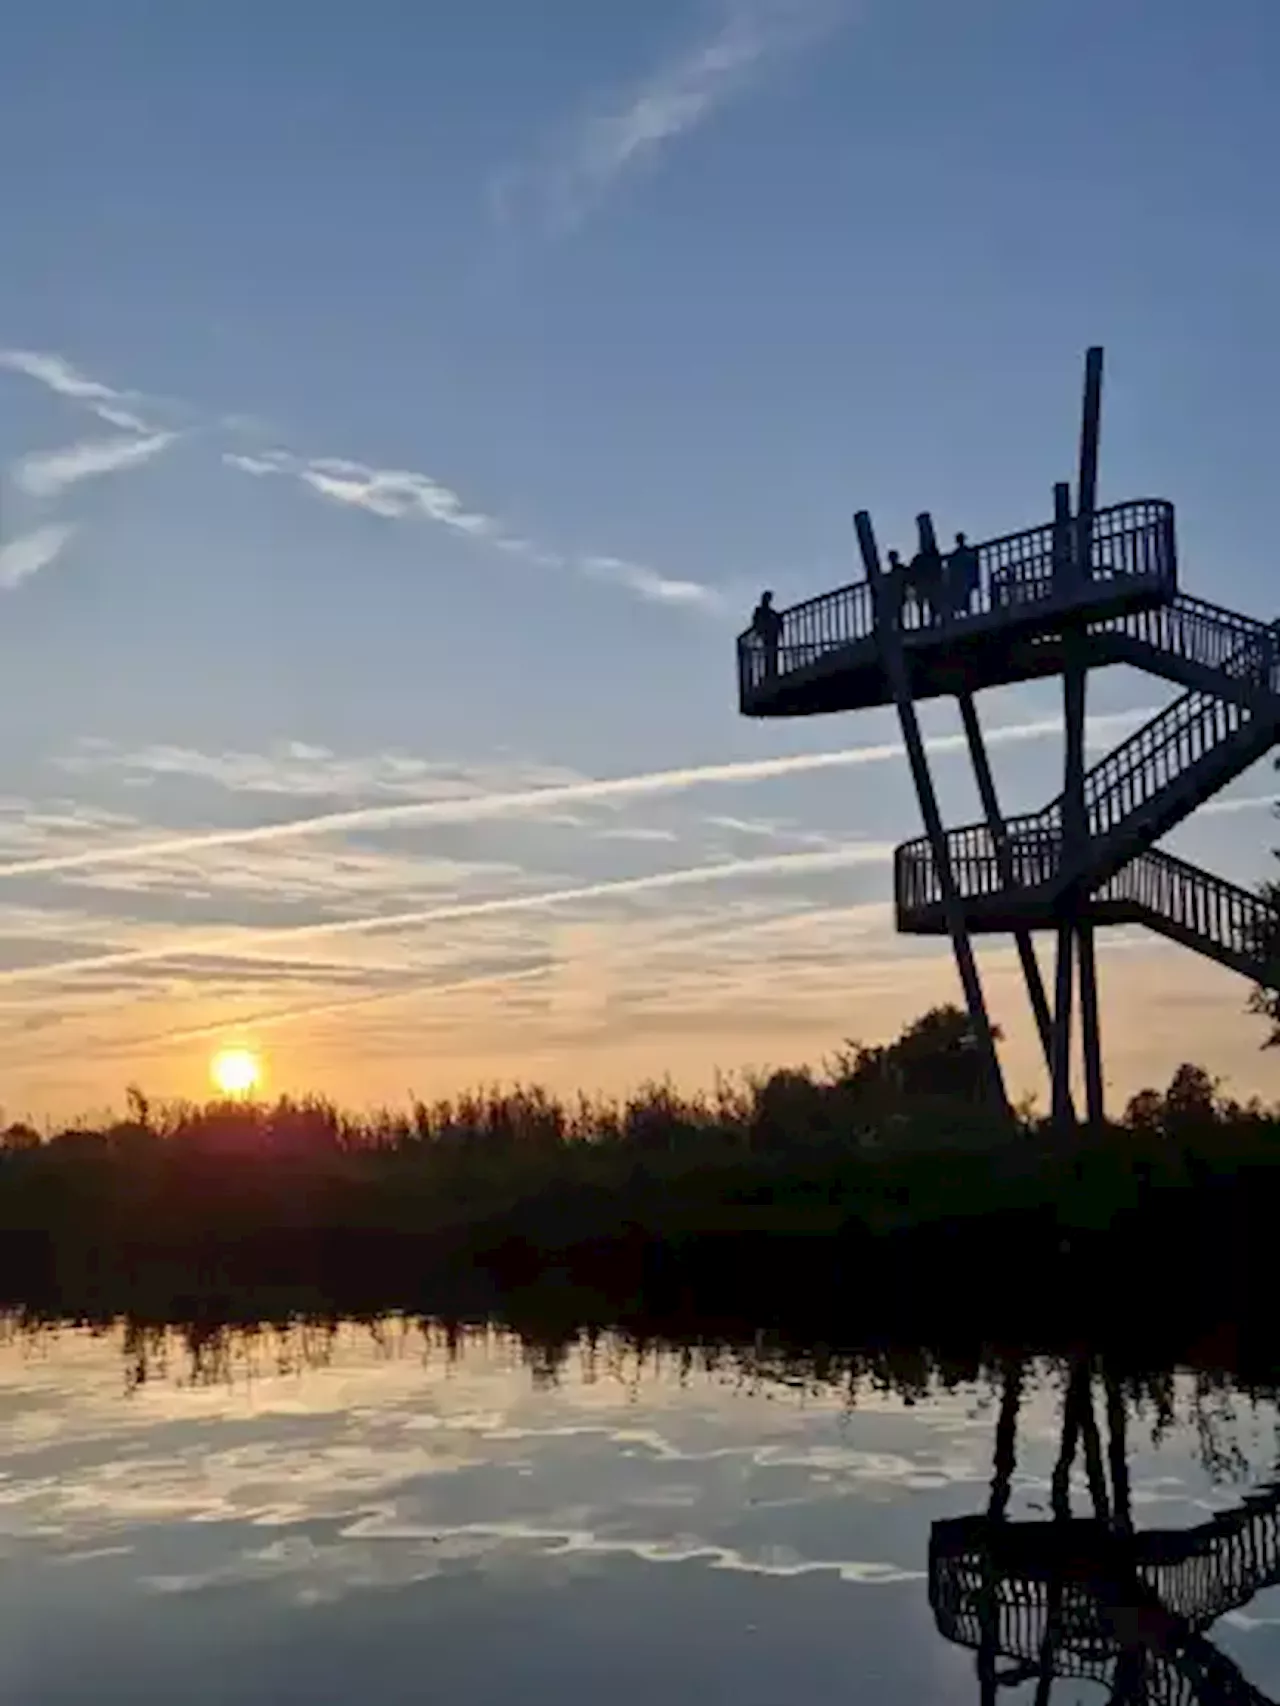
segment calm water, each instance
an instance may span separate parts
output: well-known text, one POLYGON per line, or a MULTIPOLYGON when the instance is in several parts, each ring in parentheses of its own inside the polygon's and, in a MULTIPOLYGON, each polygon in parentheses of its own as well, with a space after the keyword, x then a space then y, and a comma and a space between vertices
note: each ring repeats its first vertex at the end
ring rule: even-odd
MULTIPOLYGON (((764 1379, 730 1360, 711 1368, 609 1342, 569 1352, 554 1378, 504 1335, 476 1335, 455 1346, 413 1324, 215 1340, 196 1355, 177 1336, 136 1343, 69 1329, 0 1342, 0 1398, 5 1444, 0 1477, 0 1692, 7 1701, 276 1702, 646 1703, 979 1702, 974 1654, 939 1634, 927 1593, 930 1526, 987 1508, 999 1404, 986 1387, 967 1386, 913 1403, 865 1383, 859 1392, 764 1379)), ((1153 1445, 1152 1414, 1131 1417, 1128 1436, 1133 1518, 1139 1529, 1200 1526, 1269 1481, 1278 1450, 1274 1409, 1217 1397, 1199 1422, 1182 1418, 1153 1445)), ((1008 1518, 1045 1520, 1060 1434, 1061 1380, 1040 1367, 1022 1400, 1008 1518)), ((1267 1589, 1213 1623, 1208 1638, 1263 1694, 1280 1698, 1280 1590, 1267 1589)), ((1058 1681, 1053 1702, 1107 1700, 1094 1682, 1058 1681)), ((1000 1690, 1001 1701, 1032 1700, 1029 1683, 1000 1690)), ((1185 1413, 1192 1390, 1180 1379, 1177 1406, 1185 1413)))

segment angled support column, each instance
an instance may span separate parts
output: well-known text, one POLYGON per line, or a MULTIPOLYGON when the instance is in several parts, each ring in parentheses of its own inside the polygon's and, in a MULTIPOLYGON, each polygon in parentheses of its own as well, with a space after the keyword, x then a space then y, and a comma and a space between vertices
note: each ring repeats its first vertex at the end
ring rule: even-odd
MULTIPOLYGON (((1010 889, 1016 883, 1013 863, 989 759, 973 694, 967 689, 957 695, 960 713, 979 795, 994 850, 1001 882, 1010 889)), ((1047 1068, 1052 1069, 1052 1019, 1032 935, 1026 928, 1013 932, 1047 1068)), ((922 552, 941 558, 931 514, 922 512, 917 518, 922 552)))
POLYGON ((913 779, 942 890, 943 907, 969 1015, 986 1074, 991 1102, 1007 1119, 1011 1115, 996 1046, 969 932, 965 923, 906 666, 900 627, 890 599, 886 597, 876 541, 869 514, 863 510, 855 516, 855 529, 872 600, 885 665, 896 706, 913 779))
MULTIPOLYGON (((1012 857, 976 706, 972 694, 966 690, 958 696, 959 708, 981 802, 996 854, 997 865, 1002 883, 1011 888, 1016 883, 1012 857)), ((1024 928, 1013 933, 1047 1067, 1052 1071, 1052 1017, 1031 931, 1024 928)))

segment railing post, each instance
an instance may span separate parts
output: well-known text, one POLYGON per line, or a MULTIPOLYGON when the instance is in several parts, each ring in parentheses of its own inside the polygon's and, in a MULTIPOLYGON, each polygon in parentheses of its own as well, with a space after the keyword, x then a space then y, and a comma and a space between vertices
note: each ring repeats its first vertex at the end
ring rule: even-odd
POLYGON ((983 1060, 990 1099, 1006 1119, 1012 1117, 971 939, 964 918, 950 860, 949 850, 921 733, 895 610, 886 599, 875 537, 869 514, 863 510, 855 515, 855 529, 866 576, 870 586, 881 653, 898 711, 903 740, 942 891, 944 913, 975 1038, 983 1060))

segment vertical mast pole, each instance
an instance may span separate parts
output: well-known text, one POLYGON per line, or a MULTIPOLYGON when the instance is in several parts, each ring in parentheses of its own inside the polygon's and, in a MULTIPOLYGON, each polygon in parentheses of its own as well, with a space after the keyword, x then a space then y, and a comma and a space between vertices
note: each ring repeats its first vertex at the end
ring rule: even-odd
MULTIPOLYGON (((1085 580, 1091 571, 1093 522, 1097 499, 1103 357, 1103 348, 1095 346, 1087 352, 1080 446, 1076 527, 1076 561, 1078 574, 1085 580)), ((1100 1124, 1105 1114, 1100 1038, 1094 926, 1088 915, 1090 896, 1081 892, 1077 917, 1077 943, 1087 1115, 1090 1125, 1100 1124)), ((1078 795, 1075 805, 1078 848, 1082 851, 1089 834, 1083 791, 1084 753, 1084 722, 1086 706, 1087 662, 1081 634, 1074 648, 1082 655, 1067 658, 1073 685, 1071 691, 1077 728, 1074 738, 1077 767, 1071 779, 1078 795)))

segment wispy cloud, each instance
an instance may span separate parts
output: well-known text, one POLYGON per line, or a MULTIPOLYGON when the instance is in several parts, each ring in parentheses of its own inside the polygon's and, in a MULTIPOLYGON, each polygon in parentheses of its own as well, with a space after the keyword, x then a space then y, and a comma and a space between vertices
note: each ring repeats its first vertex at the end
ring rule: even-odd
POLYGON ((229 453, 223 457, 226 465, 257 477, 281 474, 292 476, 319 495, 342 505, 364 510, 383 519, 397 520, 412 516, 431 520, 473 537, 500 537, 503 531, 494 519, 467 506, 453 490, 427 475, 406 469, 380 469, 347 459, 329 458, 304 459, 281 450, 257 455, 229 453))
MULTIPOLYGON (((226 450, 221 457, 225 467, 256 478, 284 477, 320 499, 391 522, 427 522, 540 570, 566 573, 618 587, 647 602, 720 611, 724 602, 716 590, 698 581, 667 574, 617 553, 555 550, 510 528, 499 516, 464 499, 452 486, 425 472, 396 466, 380 467, 343 457, 305 457, 283 447, 264 450, 226 450)), ((117 437, 92 439, 24 457, 12 471, 16 486, 34 498, 49 499, 88 478, 120 472, 148 463, 176 441, 180 432, 155 425, 146 415, 172 418, 176 409, 186 431, 193 425, 237 435, 262 432, 261 425, 240 416, 206 417, 186 406, 119 389, 87 375, 62 354, 20 349, 0 349, 0 369, 19 373, 120 430, 117 437)))
POLYGON ((21 374, 44 386, 55 394, 86 407, 108 424, 139 434, 149 434, 155 430, 131 406, 142 400, 137 393, 122 391, 86 375, 67 359, 56 353, 4 348, 0 353, 0 368, 21 374))
POLYGON ((74 534, 75 528, 70 524, 48 524, 11 540, 0 542, 0 588, 11 589, 52 564, 62 552, 74 534))
POLYGON ((564 129, 533 168, 506 174, 494 187, 498 209, 509 212, 524 196, 534 201, 553 230, 567 231, 585 220, 623 181, 656 162, 663 152, 704 124, 729 103, 749 91, 773 65, 821 39, 851 15, 847 0, 723 0, 714 10, 708 32, 641 79, 624 88, 564 129))
POLYGON ((651 568, 614 555, 565 553, 539 544, 509 529, 501 519, 465 501, 454 489, 425 473, 398 468, 380 468, 356 461, 334 458, 303 458, 281 449, 257 454, 227 452, 222 459, 227 467, 258 478, 282 475, 293 479, 323 499, 391 521, 425 520, 492 547, 537 568, 572 573, 625 588, 647 601, 719 608, 720 598, 713 589, 697 581, 668 577, 651 568))
POLYGON ((266 930, 239 930, 202 936, 187 932, 153 945, 0 971, 0 986, 207 955, 233 956, 246 945, 258 950, 270 944, 408 930, 560 907, 572 904, 737 880, 834 870, 859 865, 884 863, 892 854, 892 844, 866 842, 822 852, 780 854, 669 870, 640 876, 572 886, 556 890, 503 896, 416 909, 394 914, 330 920, 266 930))
POLYGON ((265 751, 230 750, 210 753, 189 747, 160 743, 137 749, 123 748, 100 737, 87 737, 70 753, 54 761, 65 771, 83 776, 115 771, 136 782, 176 776, 206 782, 237 793, 262 793, 314 798, 340 796, 378 796, 418 799, 471 798, 484 791, 557 787, 582 780, 581 774, 566 767, 510 760, 498 762, 439 761, 396 749, 344 757, 321 745, 293 740, 277 742, 265 751))
MULTIPOLYGON (((901 756, 901 746, 896 742, 830 751, 692 767, 452 799, 365 806, 285 822, 183 835, 0 863, 0 878, 98 868, 222 847, 260 844, 303 836, 424 822, 475 822, 506 815, 537 814, 570 804, 627 799, 678 792, 698 786, 737 785, 829 769, 893 761, 901 756)), ((1060 718, 1049 718, 988 730, 988 744, 996 745, 1032 741, 1061 734, 1060 718)), ((1128 730, 1153 714, 1149 707, 1089 719, 1089 730, 1128 730)), ((965 741, 961 735, 938 736, 925 743, 933 754, 965 751, 965 741)))
POLYGON ((148 462, 173 443, 176 435, 170 432, 156 432, 141 436, 131 434, 111 438, 85 440, 54 451, 34 453, 20 460, 14 471, 15 482, 32 496, 50 497, 83 480, 118 472, 148 462))

